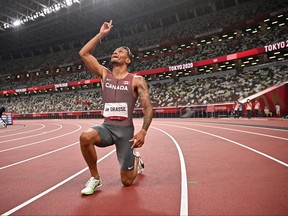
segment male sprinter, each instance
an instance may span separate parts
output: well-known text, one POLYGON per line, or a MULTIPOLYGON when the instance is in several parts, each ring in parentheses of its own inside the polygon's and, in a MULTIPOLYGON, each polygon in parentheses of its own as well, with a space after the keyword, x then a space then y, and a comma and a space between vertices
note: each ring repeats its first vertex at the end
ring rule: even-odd
POLYGON ((97 75, 101 78, 103 102, 104 102, 104 110, 103 115, 105 119, 103 124, 91 128, 81 134, 80 138, 80 142, 82 154, 89 168, 91 176, 81 193, 85 195, 89 195, 93 193, 96 188, 102 185, 99 173, 97 167, 97 156, 95 146, 100 147, 106 147, 115 144, 116 148, 117 156, 121 169, 120 171, 121 181, 124 186, 130 186, 138 174, 141 174, 144 168, 144 164, 138 152, 133 149, 142 147, 147 131, 152 120, 153 114, 147 84, 142 76, 133 75, 128 72, 127 68, 132 61, 132 53, 128 47, 120 47, 115 50, 111 57, 111 62, 113 66, 112 72, 100 64, 92 54, 93 50, 110 31, 113 28, 112 21, 108 22, 104 22, 98 34, 94 37, 80 50, 79 54, 87 67, 89 71, 97 75), (133 116, 133 110, 138 97, 144 110, 144 118, 142 128, 139 132, 134 135, 133 116))

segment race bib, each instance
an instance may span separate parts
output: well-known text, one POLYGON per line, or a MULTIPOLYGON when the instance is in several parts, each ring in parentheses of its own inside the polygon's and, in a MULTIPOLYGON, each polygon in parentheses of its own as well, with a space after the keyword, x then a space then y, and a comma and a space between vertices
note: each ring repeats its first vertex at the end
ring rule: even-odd
POLYGON ((105 103, 104 109, 103 116, 112 119, 124 119, 128 118, 128 108, 127 103, 123 102, 124 103, 105 103))

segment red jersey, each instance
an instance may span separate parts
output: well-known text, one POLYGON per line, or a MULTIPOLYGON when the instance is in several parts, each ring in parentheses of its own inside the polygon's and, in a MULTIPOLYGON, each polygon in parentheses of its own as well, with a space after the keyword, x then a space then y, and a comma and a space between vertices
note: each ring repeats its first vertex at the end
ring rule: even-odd
POLYGON ((257 101, 256 103, 255 101, 254 109, 256 110, 257 108, 257 111, 260 107, 260 103, 257 101))
POLYGON ((104 84, 103 89, 103 94, 104 110, 103 114, 105 118, 104 122, 116 125, 127 126, 133 125, 133 113, 136 101, 133 94, 132 84, 134 75, 129 73, 124 79, 116 79, 112 73, 108 73, 103 83, 104 84))
POLYGON ((246 110, 252 110, 252 103, 250 101, 246 103, 246 110))

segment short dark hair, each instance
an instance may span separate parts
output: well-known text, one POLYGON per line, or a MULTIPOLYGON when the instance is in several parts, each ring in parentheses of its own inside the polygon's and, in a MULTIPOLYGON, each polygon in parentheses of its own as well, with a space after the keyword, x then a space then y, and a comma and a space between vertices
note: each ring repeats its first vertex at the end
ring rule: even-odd
POLYGON ((122 49, 123 47, 126 51, 127 50, 130 61, 131 61, 129 65, 133 62, 133 55, 129 47, 125 46, 122 46, 122 49))

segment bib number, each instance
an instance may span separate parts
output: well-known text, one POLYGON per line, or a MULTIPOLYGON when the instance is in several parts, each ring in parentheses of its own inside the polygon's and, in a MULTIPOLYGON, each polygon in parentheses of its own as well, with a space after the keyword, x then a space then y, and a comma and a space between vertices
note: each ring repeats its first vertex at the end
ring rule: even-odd
POLYGON ((112 119, 123 120, 127 118, 128 118, 128 108, 127 103, 105 103, 103 115, 104 117, 112 119))

